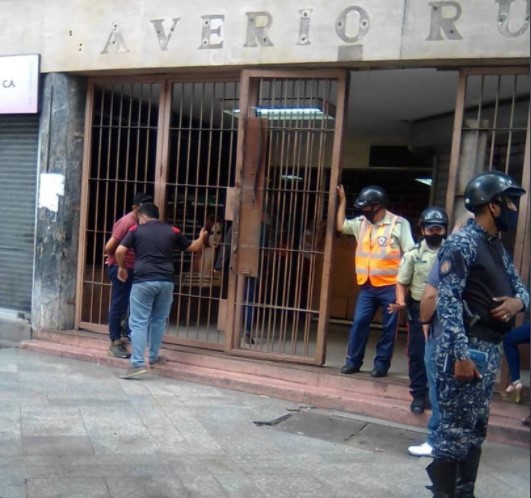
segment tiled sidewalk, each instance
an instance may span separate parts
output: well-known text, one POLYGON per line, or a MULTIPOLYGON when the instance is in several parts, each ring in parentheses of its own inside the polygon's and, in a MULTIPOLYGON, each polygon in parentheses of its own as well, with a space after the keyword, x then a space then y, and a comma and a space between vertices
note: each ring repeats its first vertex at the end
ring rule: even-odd
MULTIPOLYGON (((423 486, 428 483, 424 468, 430 461, 407 456, 405 449, 412 440, 422 441, 424 435, 393 424, 382 425, 378 420, 326 413, 326 430, 316 430, 316 418, 312 418, 312 430, 284 431, 270 425, 257 425, 252 421, 271 421, 300 408, 297 404, 266 397, 149 375, 141 380, 121 380, 115 368, 18 349, 0 349, 0 498, 98 497, 131 498, 202 497, 334 497, 427 497, 431 495, 423 486), (352 423, 353 433, 349 434, 348 417, 352 423), (306 437, 304 431, 319 437, 306 437)), ((485 445, 477 492, 479 497, 529 497, 529 449, 490 444, 485 445)))

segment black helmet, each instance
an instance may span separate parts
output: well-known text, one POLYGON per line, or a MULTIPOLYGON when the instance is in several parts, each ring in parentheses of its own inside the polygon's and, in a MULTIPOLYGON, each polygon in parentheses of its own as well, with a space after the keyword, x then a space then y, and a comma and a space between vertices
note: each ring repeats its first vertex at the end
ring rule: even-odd
POLYGON ((444 209, 437 207, 427 207, 422 213, 418 224, 422 227, 437 226, 448 227, 448 218, 447 214, 444 209))
POLYGON ((471 179, 466 187, 464 195, 465 207, 470 211, 475 212, 477 208, 481 207, 492 201, 498 196, 503 195, 511 197, 519 197, 525 194, 525 190, 520 186, 509 176, 504 173, 497 171, 488 171, 480 174, 471 179))
POLYGON ((386 191, 382 188, 378 186, 370 186, 363 188, 354 203, 354 206, 359 209, 371 205, 381 205, 384 207, 386 207, 388 203, 388 197, 386 191))

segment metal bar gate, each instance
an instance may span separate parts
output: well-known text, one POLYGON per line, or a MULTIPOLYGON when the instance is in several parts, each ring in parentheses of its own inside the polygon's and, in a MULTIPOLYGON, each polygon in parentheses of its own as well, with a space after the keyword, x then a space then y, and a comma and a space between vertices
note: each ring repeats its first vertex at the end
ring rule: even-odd
POLYGON ((322 364, 324 360, 330 260, 335 210, 335 187, 339 173, 339 158, 345 100, 345 73, 339 71, 243 72, 241 80, 231 75, 213 80, 138 78, 122 82, 115 79, 94 80, 89 86, 83 190, 77 309, 77 326, 105 334, 110 293, 103 257, 103 246, 111 233, 113 222, 129 210, 133 195, 141 190, 153 194, 165 220, 177 226, 192 239, 204 225, 211 231, 209 243, 200 254, 176 253, 174 262, 176 273, 174 301, 167 330, 166 342, 294 361, 322 364))

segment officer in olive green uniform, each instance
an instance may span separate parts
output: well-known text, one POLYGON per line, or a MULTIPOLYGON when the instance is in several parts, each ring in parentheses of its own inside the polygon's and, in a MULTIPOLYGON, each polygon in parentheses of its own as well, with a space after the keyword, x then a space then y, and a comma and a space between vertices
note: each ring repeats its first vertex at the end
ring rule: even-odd
POLYGON ((429 207, 422 212, 419 223, 423 239, 414 248, 404 254, 397 277, 396 296, 396 303, 390 306, 390 311, 397 311, 407 305, 408 323, 408 345, 410 392, 413 398, 410 408, 413 413, 419 414, 423 413, 428 403, 428 390, 426 370, 424 361, 425 339, 420 318, 420 302, 424 289, 426 279, 436 258, 438 250, 447 234, 448 222, 448 216, 442 208, 434 207, 429 207))

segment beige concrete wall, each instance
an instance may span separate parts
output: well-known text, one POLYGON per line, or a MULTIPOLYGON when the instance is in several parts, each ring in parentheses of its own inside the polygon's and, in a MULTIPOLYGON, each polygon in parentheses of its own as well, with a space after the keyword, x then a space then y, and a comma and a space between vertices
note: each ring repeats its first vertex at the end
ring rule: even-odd
POLYGON ((448 0, 444 1, 408 0, 267 0, 236 1, 198 0, 190 2, 139 0, 2 0, 3 27, 0 31, 0 55, 38 53, 42 55, 42 72, 170 68, 181 67, 308 63, 359 63, 377 61, 450 60, 457 65, 472 59, 524 59, 529 57, 529 0, 448 0))

